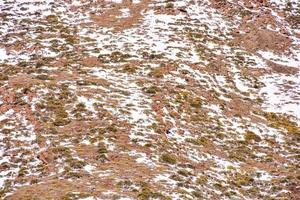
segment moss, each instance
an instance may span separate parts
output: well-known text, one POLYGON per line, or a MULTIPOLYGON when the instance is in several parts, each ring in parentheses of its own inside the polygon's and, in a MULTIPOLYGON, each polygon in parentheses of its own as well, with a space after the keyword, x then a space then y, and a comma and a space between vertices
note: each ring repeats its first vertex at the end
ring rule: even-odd
POLYGON ((185 189, 179 188, 178 188, 176 192, 180 194, 179 197, 181 199, 191 199, 190 196, 191 196, 190 192, 186 191, 185 189))
POLYGON ((206 184, 208 181, 207 177, 203 175, 203 176, 198 177, 196 181, 197 184, 202 185, 206 184))
POLYGON ((178 182, 183 181, 183 179, 178 175, 174 174, 170 176, 170 179, 174 180, 178 182))
POLYGON ((149 142, 144 145, 144 146, 149 148, 154 146, 153 145, 153 144, 149 142))
POLYGON ((129 65, 125 65, 122 70, 122 72, 127 73, 136 73, 136 72, 138 68, 134 66, 129 65))
POLYGON ((227 170, 230 170, 231 171, 236 169, 234 166, 230 165, 228 167, 227 165, 227 170))
MULTIPOLYGON (((221 140, 222 140, 227 136, 223 133, 217 132, 219 133, 214 133, 216 134, 216 138, 220 139, 221 140)), ((222 126, 223 125, 219 124, 218 125, 216 128, 216 129, 221 130, 222 130, 222 126)))
POLYGON ((107 132, 111 132, 116 133, 118 130, 115 124, 112 124, 108 126, 107 125, 106 130, 107 132))
POLYGON ((246 190, 246 192, 247 194, 253 196, 257 196, 258 193, 259 195, 260 191, 257 187, 252 187, 246 190))
POLYGON ((198 97, 194 98, 192 98, 188 100, 188 101, 190 105, 191 106, 195 108, 201 108, 202 104, 202 100, 198 97))
POLYGON ((31 180, 30 179, 30 183, 31 185, 36 184, 38 183, 38 179, 35 178, 31 180))
POLYGON ((28 171, 25 167, 21 167, 19 170, 18 175, 20 177, 25 176, 28 172, 28 171))
POLYGON ((77 159, 69 158, 65 160, 67 161, 66 162, 70 165, 69 166, 76 169, 80 169, 84 167, 85 166, 85 162, 77 159))
POLYGON ((71 151, 70 149, 66 147, 58 146, 59 147, 55 147, 50 150, 55 154, 59 154, 61 156, 69 157, 71 155, 71 151))
POLYGON ((69 122, 70 124, 70 121, 64 118, 58 117, 56 117, 53 123, 55 126, 63 126, 68 124, 69 122))
POLYGON ((255 101, 257 102, 255 103, 261 104, 265 101, 261 98, 259 96, 255 101))
POLYGON ((126 96, 130 96, 132 94, 128 91, 120 90, 121 91, 117 91, 119 92, 123 95, 126 96))
POLYGON ((13 131, 10 129, 4 128, 1 130, 2 134, 7 135, 8 135, 13 131))
POLYGON ((208 118, 206 114, 204 113, 198 112, 194 112, 196 113, 192 113, 190 117, 190 120, 193 122, 198 122, 196 123, 200 122, 203 122, 208 121, 208 118))
POLYGON ((186 180, 186 181, 179 182, 177 183, 177 187, 188 188, 192 187, 191 186, 191 184, 190 180, 186 180))
POLYGON ((222 184, 220 183, 213 183, 213 186, 215 189, 223 191, 224 189, 222 184))
POLYGON ((146 93, 151 94, 155 94, 161 90, 157 87, 155 86, 151 86, 145 89, 145 91, 146 93))
POLYGON ((40 74, 42 75, 37 75, 36 78, 40 80, 50 80, 53 78, 51 78, 47 75, 40 74))
POLYGON ((226 5, 226 0, 216 0, 214 1, 218 4, 226 5))
POLYGON ((70 192, 66 194, 62 197, 61 196, 61 200, 70 200, 79 199, 86 198, 92 195, 85 193, 81 193, 75 192, 77 193, 73 192, 70 192))
POLYGON ((270 126, 279 129, 277 128, 282 128, 286 129, 288 134, 294 135, 298 135, 299 137, 300 133, 299 128, 298 129, 297 123, 293 122, 289 119, 289 117, 270 112, 266 112, 262 114, 264 115, 264 117, 270 122, 270 126))
POLYGON ((158 192, 153 191, 146 183, 145 183, 141 185, 141 189, 137 196, 137 199, 140 200, 158 199, 165 200, 170 200, 170 198, 166 197, 160 193, 158 192))
MULTIPOLYGON (((21 67, 24 68, 30 65, 29 62, 23 61, 21 61, 17 64, 21 67)), ((32 70, 31 72, 33 72, 32 70)))
POLYGON ((100 154, 104 154, 108 153, 108 149, 107 151, 106 147, 102 146, 98 148, 97 153, 100 154))
POLYGON ((142 52, 142 55, 144 59, 154 60, 155 59, 162 59, 163 58, 163 54, 159 54, 144 52, 142 52))
POLYGON ((102 143, 101 142, 98 146, 97 154, 96 159, 97 160, 101 162, 102 163, 106 162, 107 160, 108 162, 108 159, 106 155, 108 152, 108 151, 104 144, 102 143))
POLYGON ((177 94, 175 100, 176 103, 181 103, 181 104, 185 102, 189 97, 191 94, 188 92, 181 92, 177 94))
POLYGON ((170 2, 169 1, 166 5, 166 8, 169 9, 173 9, 174 8, 174 4, 170 2))
POLYGON ((179 170, 177 173, 183 176, 187 177, 192 174, 189 173, 191 172, 189 172, 186 170, 179 170))
POLYGON ((0 198, 4 197, 8 192, 8 188, 4 187, 3 189, 3 186, 0 190, 0 198))
POLYGON ((125 62, 127 59, 132 57, 131 55, 127 54, 123 54, 122 52, 116 51, 109 54, 102 54, 98 56, 98 60, 103 63, 108 63, 112 62, 114 63, 121 62, 125 62))
POLYGON ((124 61, 132 56, 128 55, 130 54, 124 54, 120 52, 116 51, 117 52, 112 52, 111 55, 111 59, 115 62, 119 62, 124 61))
POLYGON ((260 142, 261 140, 260 136, 256 135, 255 133, 251 131, 247 131, 244 136, 244 138, 246 142, 250 142, 255 141, 256 142, 260 142))
POLYGON ((208 144, 209 142, 209 140, 205 138, 201 137, 203 138, 193 139, 195 138, 186 138, 185 141, 191 143, 195 145, 203 145, 203 146, 208 144))
POLYGON ((133 185, 132 181, 128 180, 123 180, 125 181, 119 181, 117 184, 118 187, 122 189, 126 189, 131 188, 129 187, 133 185))
POLYGON ((64 109, 64 105, 62 101, 58 99, 56 99, 52 97, 51 97, 47 99, 47 106, 48 110, 52 111, 54 115, 54 120, 53 124, 56 126, 62 126, 68 124, 70 121, 66 118, 68 118, 68 114, 64 109))
POLYGON ((100 135, 93 135, 93 137, 89 137, 89 141, 92 143, 101 142, 104 138, 104 136, 100 135))
POLYGON ((65 176, 67 178, 72 178, 76 179, 84 177, 83 176, 83 174, 79 172, 74 172, 70 171, 66 173, 65 176))
POLYGON ((50 23, 57 23, 58 21, 58 17, 55 15, 50 15, 46 17, 47 22, 50 23))
POLYGON ((241 151, 241 152, 238 150, 234 150, 229 153, 229 158, 235 161, 245 162, 246 160, 246 155, 244 151, 241 151))
POLYGON ((148 75, 151 77, 159 78, 163 78, 164 74, 163 70, 161 69, 163 68, 156 68, 152 70, 148 75))
POLYGON ((241 186, 245 186, 251 184, 254 180, 251 176, 247 174, 243 174, 237 173, 234 178, 234 184, 240 187, 241 186))
POLYGON ((86 112, 86 110, 87 112, 86 107, 84 103, 78 103, 76 106, 75 112, 86 112))
POLYGON ((160 162, 162 162, 174 165, 175 164, 177 163, 176 157, 173 155, 166 153, 165 153, 161 155, 160 158, 160 162))
POLYGON ((98 131, 97 130, 98 134, 102 135, 106 133, 106 128, 101 128, 97 129, 98 131))
POLYGON ((79 42, 79 40, 74 36, 66 34, 63 34, 62 37, 65 38, 66 43, 71 44, 72 45, 80 43, 79 42))
POLYGON ((231 190, 232 191, 227 191, 223 194, 227 197, 231 197, 236 195, 237 193, 236 192, 231 190))
POLYGON ((104 163, 108 161, 108 159, 106 155, 104 154, 99 154, 96 156, 96 160, 101 161, 99 162, 104 163))
POLYGON ((3 81, 8 80, 8 76, 2 73, 0 73, 0 81, 3 81))
POLYGON ((159 128, 157 123, 152 123, 152 124, 147 127, 151 129, 153 129, 156 133, 158 129, 159 128))
POLYGON ((203 199, 203 193, 201 191, 195 190, 197 191, 192 191, 192 196, 196 197, 194 198, 201 199, 199 198, 203 199))

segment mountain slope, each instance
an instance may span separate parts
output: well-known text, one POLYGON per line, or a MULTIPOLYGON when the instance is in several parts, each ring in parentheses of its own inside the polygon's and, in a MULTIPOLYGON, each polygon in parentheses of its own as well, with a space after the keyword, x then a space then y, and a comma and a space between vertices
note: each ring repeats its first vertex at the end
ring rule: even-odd
POLYGON ((300 3, 296 1, 272 0, 268 1, 190 0, 136 0, 50 1, 36 0, 17 1, 5 0, 0 3, 0 81, 0 198, 5 199, 299 199, 300 73, 300 3))

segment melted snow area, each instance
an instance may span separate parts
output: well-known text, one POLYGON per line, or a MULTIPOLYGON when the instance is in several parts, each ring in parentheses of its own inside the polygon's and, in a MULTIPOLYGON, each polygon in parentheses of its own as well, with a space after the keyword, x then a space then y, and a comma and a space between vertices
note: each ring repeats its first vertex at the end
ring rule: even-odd
POLYGON ((300 79, 300 3, 296 0, 239 1, 225 0, 107 0, 103 1, 93 0, 1 0, 0 5, 0 199, 79 199, 83 200, 112 199, 126 200, 135 199, 299 199, 300 79))

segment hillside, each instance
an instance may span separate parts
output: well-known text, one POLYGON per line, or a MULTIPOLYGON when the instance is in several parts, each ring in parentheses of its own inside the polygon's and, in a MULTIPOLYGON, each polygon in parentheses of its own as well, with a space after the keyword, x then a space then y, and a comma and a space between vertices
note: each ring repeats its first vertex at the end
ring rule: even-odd
POLYGON ((261 199, 265 200, 278 199, 295 200, 300 198, 300 6, 299 0, 0 0, 0 199, 11 200, 64 200, 79 199, 83 200, 178 199, 261 199))

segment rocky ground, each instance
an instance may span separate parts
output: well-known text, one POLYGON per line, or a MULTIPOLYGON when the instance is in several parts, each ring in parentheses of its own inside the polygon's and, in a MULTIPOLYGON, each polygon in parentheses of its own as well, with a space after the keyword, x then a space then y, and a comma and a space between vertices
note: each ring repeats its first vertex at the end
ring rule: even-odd
POLYGON ((300 2, 295 0, 81 0, 0 0, 0 199, 15 200, 79 199, 84 200, 109 199, 121 200, 138 199, 265 199, 300 199, 300 9, 300 2))

